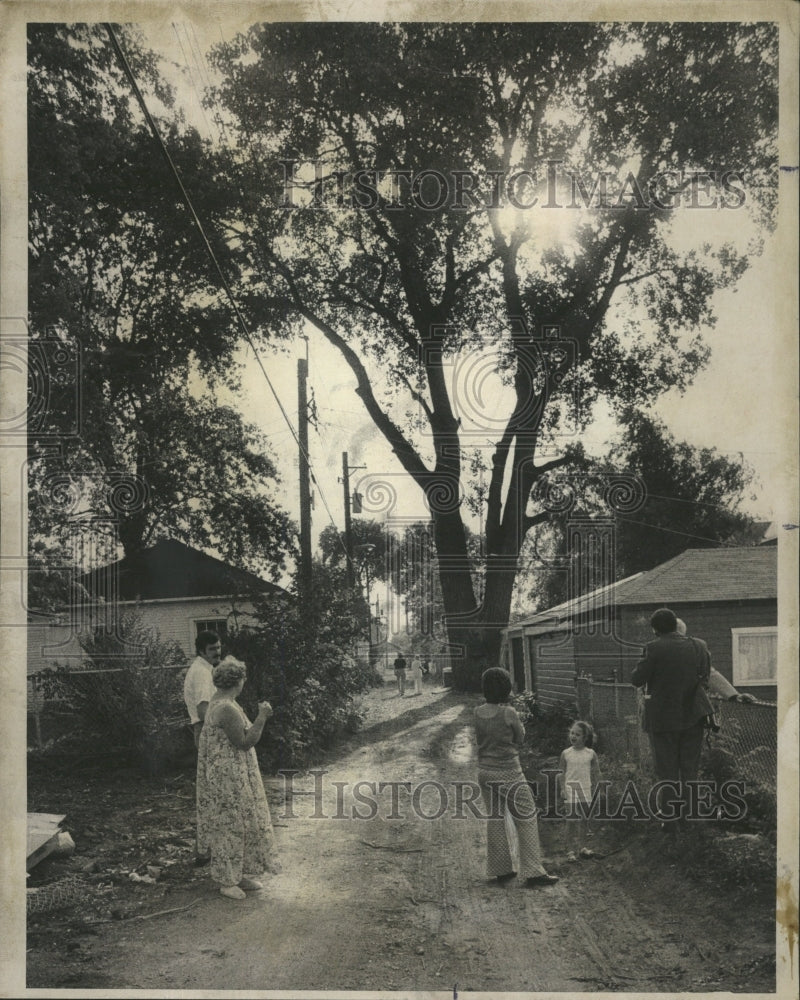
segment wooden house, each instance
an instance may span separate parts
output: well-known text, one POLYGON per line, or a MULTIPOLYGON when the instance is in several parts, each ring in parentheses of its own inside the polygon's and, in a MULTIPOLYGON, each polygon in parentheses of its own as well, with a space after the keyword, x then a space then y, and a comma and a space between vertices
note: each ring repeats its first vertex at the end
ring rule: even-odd
POLYGON ((648 620, 657 608, 667 606, 686 622, 689 633, 707 641, 714 667, 741 691, 750 693, 760 700, 775 701, 777 697, 777 546, 760 545, 748 547, 690 549, 649 571, 639 573, 509 625, 504 632, 503 657, 518 690, 534 690, 543 706, 574 700, 576 677, 586 674, 599 681, 612 678, 627 682, 645 644, 653 637, 648 620))

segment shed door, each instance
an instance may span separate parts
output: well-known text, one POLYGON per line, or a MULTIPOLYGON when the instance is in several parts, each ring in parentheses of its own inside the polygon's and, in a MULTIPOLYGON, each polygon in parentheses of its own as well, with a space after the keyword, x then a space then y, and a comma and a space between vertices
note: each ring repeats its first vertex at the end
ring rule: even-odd
POLYGON ((521 637, 514 637, 511 641, 511 645, 513 673, 512 674, 517 693, 525 690, 524 656, 523 647, 523 641, 521 637))

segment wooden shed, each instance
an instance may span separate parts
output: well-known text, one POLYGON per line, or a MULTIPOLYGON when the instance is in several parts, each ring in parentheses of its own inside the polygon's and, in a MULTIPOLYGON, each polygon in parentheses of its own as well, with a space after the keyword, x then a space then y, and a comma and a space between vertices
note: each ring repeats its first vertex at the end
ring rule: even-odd
POLYGON ((751 693, 764 702, 777 700, 777 546, 762 546, 709 549, 690 549, 651 570, 637 574, 514 623, 505 630, 503 653, 517 690, 534 690, 544 706, 575 699, 575 677, 586 673, 598 680, 613 678, 627 681, 643 647, 652 637, 648 618, 659 607, 667 606, 686 622, 689 633, 707 641, 715 668, 741 691, 751 693))

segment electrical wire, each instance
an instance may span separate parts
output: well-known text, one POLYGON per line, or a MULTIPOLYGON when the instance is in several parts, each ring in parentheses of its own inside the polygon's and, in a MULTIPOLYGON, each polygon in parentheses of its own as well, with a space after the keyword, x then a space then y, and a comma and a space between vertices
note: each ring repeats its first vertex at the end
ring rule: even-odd
POLYGON ((724 541, 681 531, 642 521, 616 514, 615 516, 619 519, 626 522, 686 537, 710 542, 721 547, 734 547, 724 541))
MULTIPOLYGON (((179 45, 189 76, 190 84, 198 99, 198 105, 206 125, 209 135, 212 133, 211 125, 206 115, 204 106, 198 90, 194 82, 194 75, 185 51, 184 46, 179 34, 177 24, 172 21, 172 27, 179 45)), ((189 42, 187 34, 187 44, 189 42)))
POLYGON ((300 443, 298 435, 267 372, 255 344, 247 322, 240 309, 231 287, 225 275, 191 199, 141 92, 132 69, 121 47, 111 24, 106 22, 104 26, 118 58, 148 125, 163 155, 179 189, 182 197, 221 283, 245 339, 248 344, 297 446, 307 463, 311 477, 318 489, 323 504, 345 552, 333 516, 323 491, 313 472, 310 457, 300 443))
POLYGON ((689 504, 710 508, 729 511, 731 513, 736 513, 727 505, 723 504, 719 504, 670 496, 656 494, 648 491, 647 498, 661 499, 669 502, 689 504))

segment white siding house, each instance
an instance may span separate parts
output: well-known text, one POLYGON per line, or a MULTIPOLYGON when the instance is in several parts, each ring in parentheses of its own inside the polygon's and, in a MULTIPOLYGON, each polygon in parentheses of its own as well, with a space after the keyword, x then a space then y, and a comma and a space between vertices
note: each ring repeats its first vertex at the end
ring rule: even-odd
POLYGON ((234 567, 179 542, 164 540, 135 556, 127 557, 85 575, 80 581, 89 595, 86 607, 66 609, 59 622, 32 621, 28 627, 27 675, 62 662, 74 665, 84 658, 78 639, 79 632, 95 627, 99 620, 109 621, 128 612, 136 611, 146 625, 155 629, 163 642, 177 642, 189 659, 194 658, 194 638, 202 629, 214 629, 223 636, 246 623, 254 609, 252 598, 257 594, 289 595, 280 588, 247 571, 234 567))

